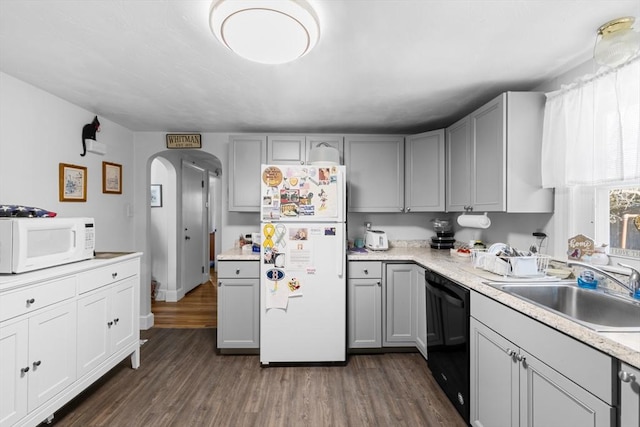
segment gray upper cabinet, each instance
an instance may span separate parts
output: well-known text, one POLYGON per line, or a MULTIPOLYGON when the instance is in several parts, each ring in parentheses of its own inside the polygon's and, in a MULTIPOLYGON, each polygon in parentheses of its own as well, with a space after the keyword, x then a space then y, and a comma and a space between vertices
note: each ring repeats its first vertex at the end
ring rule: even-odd
POLYGON ((445 210, 445 139, 444 130, 437 130, 416 135, 407 136, 405 143, 405 208, 407 212, 441 212, 445 210))
POLYGON ((339 152, 340 156, 340 164, 343 164, 343 143, 344 139, 342 135, 313 135, 309 136, 299 135, 267 135, 267 163, 272 164, 307 164, 309 159, 309 154, 312 148, 318 145, 323 144, 336 148, 339 152))
POLYGON ((306 150, 305 135, 276 135, 267 137, 267 164, 304 164, 306 160, 306 150))
POLYGON ((267 157, 267 141, 266 136, 260 135, 230 135, 229 154, 229 176, 228 180, 229 190, 229 211, 259 212, 261 169, 261 164, 266 163, 267 157))
POLYGON ((353 212, 404 212, 404 137, 396 135, 379 136, 365 135, 350 135, 345 137, 345 163, 347 167, 348 189, 348 211, 353 212))
POLYGON ((479 211, 525 213, 553 212, 553 190, 542 188, 540 172, 542 129, 544 105, 544 94, 535 92, 505 92, 447 129, 447 210, 456 212, 468 209, 479 211))

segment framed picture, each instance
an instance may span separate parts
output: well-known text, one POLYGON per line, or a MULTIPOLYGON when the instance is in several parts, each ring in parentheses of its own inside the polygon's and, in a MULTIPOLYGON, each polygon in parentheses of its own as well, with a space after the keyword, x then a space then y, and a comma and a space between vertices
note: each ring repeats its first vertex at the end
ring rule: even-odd
POLYGON ((122 166, 118 164, 102 161, 102 192, 110 194, 122 194, 122 166))
POLYGON ((153 207, 162 207, 162 185, 158 184, 152 184, 151 187, 151 191, 150 206, 153 207))
POLYGON ((59 163, 59 200, 62 202, 86 202, 87 196, 87 168, 85 167, 71 164, 59 163))

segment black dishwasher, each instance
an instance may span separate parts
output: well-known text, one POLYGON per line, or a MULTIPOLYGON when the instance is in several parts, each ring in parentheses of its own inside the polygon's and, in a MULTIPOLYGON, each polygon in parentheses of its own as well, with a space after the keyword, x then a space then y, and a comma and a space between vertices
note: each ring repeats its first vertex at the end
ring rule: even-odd
POLYGON ((428 270, 424 273, 426 278, 427 318, 427 345, 428 365, 434 377, 450 400, 467 423, 469 423, 469 407, 468 403, 469 391, 469 304, 470 298, 468 289, 437 273, 428 270))

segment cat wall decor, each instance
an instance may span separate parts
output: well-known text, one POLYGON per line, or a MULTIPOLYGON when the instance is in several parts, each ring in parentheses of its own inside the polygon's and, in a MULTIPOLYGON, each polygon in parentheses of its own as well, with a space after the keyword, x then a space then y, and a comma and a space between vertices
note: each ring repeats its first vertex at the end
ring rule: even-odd
POLYGON ((87 139, 96 140, 96 133, 100 131, 100 123, 96 115, 92 122, 83 126, 82 133, 82 140, 83 152, 80 156, 86 156, 86 144, 85 140, 87 139))

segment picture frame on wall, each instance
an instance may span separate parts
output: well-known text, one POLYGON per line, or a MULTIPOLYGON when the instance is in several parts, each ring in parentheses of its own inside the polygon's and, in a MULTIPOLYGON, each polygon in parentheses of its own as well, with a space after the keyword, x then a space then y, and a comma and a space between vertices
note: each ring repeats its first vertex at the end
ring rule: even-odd
POLYGON ((102 161, 102 192, 108 194, 122 194, 122 165, 114 163, 102 161))
POLYGON ((153 207, 162 207, 162 185, 158 184, 151 184, 150 189, 150 206, 153 207))
POLYGON ((70 164, 61 163, 59 165, 59 201, 64 202, 86 202, 87 198, 87 167, 70 164))

